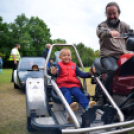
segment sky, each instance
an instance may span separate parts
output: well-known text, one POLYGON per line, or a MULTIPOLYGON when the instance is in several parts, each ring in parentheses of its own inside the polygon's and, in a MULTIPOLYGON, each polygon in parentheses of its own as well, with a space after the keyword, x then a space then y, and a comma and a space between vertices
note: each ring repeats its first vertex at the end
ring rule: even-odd
MULTIPOLYGON (((28 19, 32 16, 37 17, 37 16, 44 21, 50 30, 51 35, 51 39, 55 39, 59 38, 64 39, 66 40, 68 44, 77 44, 82 42, 85 46, 92 48, 94 51, 99 50, 99 41, 96 35, 96 29, 97 25, 101 23, 102 21, 106 20, 105 12, 105 8, 108 2, 111 2, 111 0, 0 0, 0 16, 2 16, 4 22, 10 23, 15 21, 14 20, 18 15, 25 14, 28 19)), ((134 17, 133 13, 134 1, 132 0, 115 0, 119 5, 121 9, 120 19, 130 25, 131 28, 134 29, 134 17)))

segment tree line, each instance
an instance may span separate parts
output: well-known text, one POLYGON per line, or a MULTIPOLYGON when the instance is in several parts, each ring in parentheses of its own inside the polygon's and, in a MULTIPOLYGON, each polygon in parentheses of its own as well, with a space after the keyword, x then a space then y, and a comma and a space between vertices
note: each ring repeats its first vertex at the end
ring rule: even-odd
MULTIPOLYGON (((11 51, 15 44, 20 44, 21 47, 19 51, 21 55, 21 57, 28 56, 41 56, 46 44, 50 43, 51 44, 67 44, 67 41, 64 39, 59 39, 61 38, 55 39, 51 39, 50 29, 43 20, 37 17, 33 17, 33 15, 30 19, 25 16, 25 14, 22 14, 17 16, 13 23, 5 23, 4 24, 3 19, 0 15, 0 55, 2 58, 4 62, 4 66, 9 68, 10 64, 8 60, 8 59, 10 55, 11 51)), ((91 48, 89 47, 86 47, 82 42, 78 44, 74 44, 82 60, 84 66, 90 66, 93 62, 93 60, 97 57, 99 57, 99 50, 95 51, 91 48)), ((78 63, 77 59, 72 49, 71 49, 74 63, 75 62, 78 63)), ((59 51, 61 48, 62 47, 57 47, 53 49, 52 56, 53 58, 55 50, 56 51, 59 51)))

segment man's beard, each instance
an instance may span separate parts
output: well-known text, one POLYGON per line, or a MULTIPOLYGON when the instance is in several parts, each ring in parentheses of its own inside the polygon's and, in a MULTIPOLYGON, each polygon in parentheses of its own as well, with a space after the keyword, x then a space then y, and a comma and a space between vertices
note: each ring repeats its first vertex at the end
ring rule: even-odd
POLYGON ((108 25, 113 27, 117 27, 120 21, 119 19, 115 19, 113 20, 107 19, 107 21, 108 25))

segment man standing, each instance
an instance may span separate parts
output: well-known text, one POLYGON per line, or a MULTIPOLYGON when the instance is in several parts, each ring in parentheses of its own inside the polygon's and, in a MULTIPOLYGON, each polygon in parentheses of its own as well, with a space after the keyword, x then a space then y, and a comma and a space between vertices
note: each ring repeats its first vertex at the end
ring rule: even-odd
POLYGON ((130 29, 129 25, 128 25, 124 22, 120 20, 119 21, 119 17, 121 12, 119 5, 115 2, 111 2, 109 3, 108 3, 105 9, 106 13, 107 19, 100 24, 98 25, 97 30, 97 35, 99 39, 100 47, 100 53, 102 66, 107 70, 107 76, 105 86, 109 93, 112 95, 112 90, 111 92, 113 78, 115 73, 115 71, 118 67, 117 62, 120 56, 125 53, 129 53, 131 51, 127 51, 126 48, 125 40, 123 39, 115 39, 112 37, 119 37, 120 35, 120 33, 127 33, 130 29))
MULTIPOLYGON (((51 44, 46 44, 45 48, 46 47, 47 48, 43 51, 42 58, 43 56, 46 60, 50 47, 51 47, 51 44)), ((50 67, 50 60, 48 63, 48 67, 50 67)))
POLYGON ((13 70, 12 74, 12 78, 11 82, 14 82, 13 75, 15 69, 16 71, 18 64, 18 63, 20 59, 20 55, 18 49, 20 49, 20 45, 18 44, 16 44, 14 48, 11 50, 11 54, 10 55, 9 60, 11 63, 13 70))

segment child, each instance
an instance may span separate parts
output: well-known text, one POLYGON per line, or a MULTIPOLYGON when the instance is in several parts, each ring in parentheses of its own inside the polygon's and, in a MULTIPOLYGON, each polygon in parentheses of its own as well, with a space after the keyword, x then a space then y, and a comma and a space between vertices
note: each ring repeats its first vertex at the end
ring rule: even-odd
MULTIPOLYGON (((71 53, 69 49, 65 48, 63 48, 60 52, 59 58, 61 59, 61 63, 60 61, 57 65, 57 68, 53 67, 52 66, 51 73, 51 74, 56 75, 57 73, 57 77, 56 82, 61 91, 66 99, 70 106, 73 110, 75 112, 76 112, 78 108, 78 104, 76 102, 72 103, 71 95, 75 96, 78 101, 84 109, 87 109, 97 103, 93 101, 89 102, 89 101, 85 95, 84 95, 80 89, 80 82, 77 78, 77 76, 79 76, 83 78, 87 78, 91 77, 92 72, 90 69, 90 71, 86 73, 79 70, 79 69, 76 65, 76 64, 71 61, 71 53)), ((93 72, 95 72, 95 70, 93 67, 93 72)))

